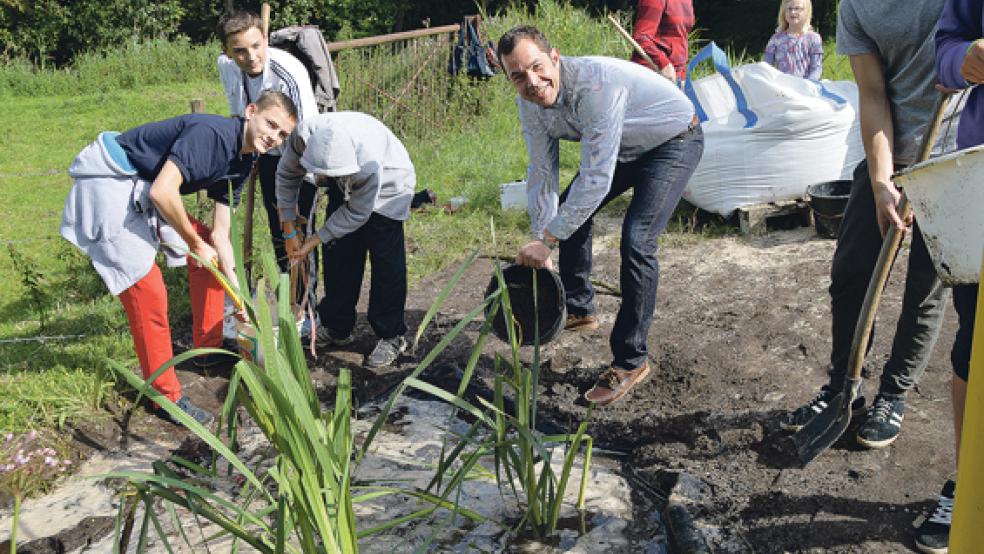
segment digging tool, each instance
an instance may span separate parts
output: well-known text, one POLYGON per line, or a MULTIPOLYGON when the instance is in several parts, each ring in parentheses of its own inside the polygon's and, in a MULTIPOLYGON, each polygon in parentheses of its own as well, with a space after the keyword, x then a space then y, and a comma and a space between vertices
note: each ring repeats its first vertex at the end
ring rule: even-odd
POLYGON ((620 24, 610 13, 608 16, 609 21, 613 24, 618 31, 641 57, 655 69, 658 71, 659 67, 655 62, 634 39, 620 24))
MULTIPOLYGON (((893 224, 886 233, 864 300, 853 338, 849 360, 848 372, 842 391, 834 397, 826 408, 793 436, 799 458, 805 465, 833 444, 848 428, 852 415, 852 392, 860 382, 862 367, 881 295, 904 233, 893 224)), ((938 99, 930 122, 923 136, 917 162, 928 160, 943 114, 949 93, 942 93, 938 99)), ((903 191, 898 206, 897 211, 902 220, 906 219, 911 209, 908 201, 903 191)))

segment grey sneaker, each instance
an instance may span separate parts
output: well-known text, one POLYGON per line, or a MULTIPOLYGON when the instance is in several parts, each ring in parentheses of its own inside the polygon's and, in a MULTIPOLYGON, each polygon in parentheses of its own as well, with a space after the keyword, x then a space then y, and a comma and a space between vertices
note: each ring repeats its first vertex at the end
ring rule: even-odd
MULTIPOLYGON (((832 390, 829 385, 824 385, 818 395, 807 403, 793 411, 789 412, 781 419, 780 424, 781 429, 788 432, 797 432, 814 418, 825 410, 839 391, 832 390)), ((865 400, 862 390, 862 383, 859 381, 857 389, 853 392, 852 407, 852 416, 864 412, 865 400)))
POLYGON ((888 398, 879 394, 876 398, 865 422, 861 425, 856 438, 858 443, 865 447, 874 449, 887 447, 897 439, 900 433, 902 423, 904 418, 905 400, 901 398, 888 398))
POLYGON ((316 340, 318 345, 325 346, 346 346, 352 344, 354 341, 354 336, 350 334, 344 337, 335 337, 326 327, 318 326, 316 330, 316 340))
MULTIPOLYGON (((175 403, 179 408, 199 423, 206 427, 214 421, 214 416, 207 411, 194 405, 187 396, 181 396, 175 403)), ((159 416, 176 425, 181 425, 181 423, 164 410, 158 409, 159 416)))
POLYGON ((376 368, 390 365, 395 362, 399 355, 405 351, 407 347, 407 342, 403 336, 399 336, 388 339, 380 339, 372 352, 367 358, 365 364, 369 368, 376 368))
POLYGON ((923 520, 915 532, 915 542, 918 549, 922 552, 929 554, 946 554, 948 550, 948 541, 955 495, 955 484, 954 480, 948 480, 940 494, 934 512, 923 520))

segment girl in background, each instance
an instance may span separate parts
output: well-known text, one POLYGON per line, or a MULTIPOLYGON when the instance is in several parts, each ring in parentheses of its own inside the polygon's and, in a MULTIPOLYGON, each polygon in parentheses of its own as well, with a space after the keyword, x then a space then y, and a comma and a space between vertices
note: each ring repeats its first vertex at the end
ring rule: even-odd
POLYGON ((823 50, 821 36, 813 30, 810 24, 812 16, 812 5, 810 0, 782 0, 778 16, 778 29, 769 41, 765 50, 764 61, 785 73, 812 80, 821 79, 823 50))

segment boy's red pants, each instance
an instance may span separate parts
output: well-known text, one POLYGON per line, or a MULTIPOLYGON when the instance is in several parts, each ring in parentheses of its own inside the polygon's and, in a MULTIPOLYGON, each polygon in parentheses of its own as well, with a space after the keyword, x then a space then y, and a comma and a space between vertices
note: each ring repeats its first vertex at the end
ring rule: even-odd
MULTIPOLYGON (((168 311, 167 293, 160 268, 155 263, 147 275, 119 295, 127 315, 135 348, 145 380, 173 356, 168 311)), ((196 261, 188 256, 189 286, 193 320, 193 339, 195 347, 222 347, 222 329, 225 293, 221 286, 208 269, 198 266, 196 261)), ((172 401, 177 401, 181 396, 181 386, 173 367, 166 370, 154 381, 153 386, 172 401)), ((191 222, 199 236, 211 244, 210 229, 204 224, 192 218, 191 222)))

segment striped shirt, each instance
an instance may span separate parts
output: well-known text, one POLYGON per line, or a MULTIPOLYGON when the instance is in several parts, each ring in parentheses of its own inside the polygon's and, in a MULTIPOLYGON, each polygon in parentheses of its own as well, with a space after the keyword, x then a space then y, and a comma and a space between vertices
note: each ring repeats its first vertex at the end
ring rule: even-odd
MULTIPOLYGON (((672 62, 679 79, 684 79, 688 57, 688 35, 695 23, 692 0, 639 0, 636 20, 633 32, 633 37, 647 54, 657 63, 660 69, 672 62)), ((634 53, 631 60, 649 67, 638 53, 634 53)))
POLYGON ((608 193, 617 164, 632 161, 687 129, 694 117, 694 107, 686 96, 668 80, 654 72, 624 60, 601 57, 560 57, 560 88, 556 103, 547 109, 518 97, 518 110, 529 157, 527 180, 528 209, 533 236, 541 239, 545 228, 558 239, 565 240, 590 218, 608 193), (559 208, 559 140, 581 142, 581 157, 578 174, 572 183, 566 201, 559 208))
MULTIPOLYGON (((297 107, 300 120, 316 115, 318 111, 311 83, 306 69, 300 61, 287 52, 276 48, 269 47, 266 65, 262 74, 255 77, 248 77, 232 59, 224 54, 220 55, 217 62, 220 76, 227 98, 230 115, 243 115, 245 108, 249 101, 256 101, 264 91, 271 90, 282 92, 291 98, 297 107)), ((267 153, 278 157, 282 154, 283 145, 267 153)))

